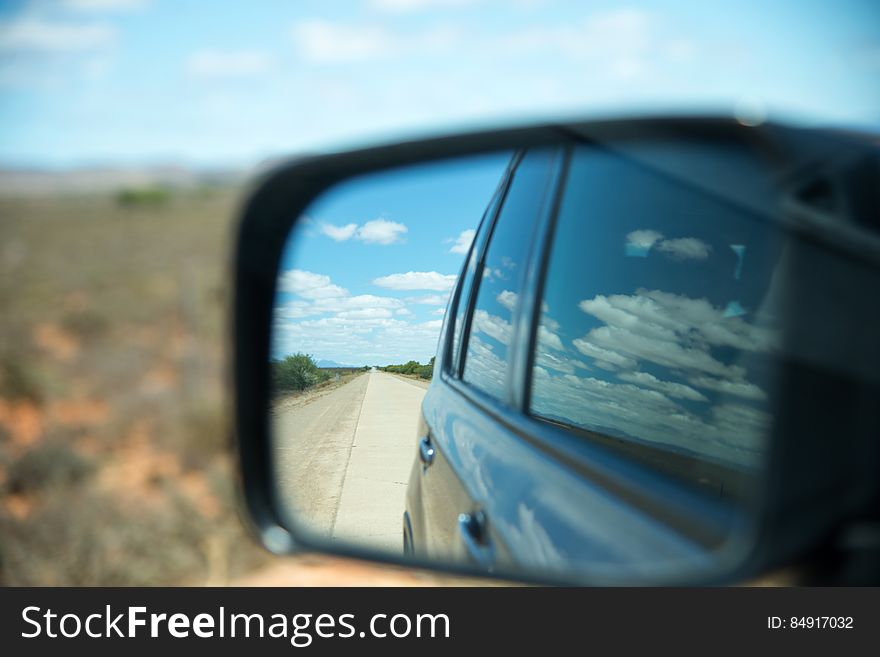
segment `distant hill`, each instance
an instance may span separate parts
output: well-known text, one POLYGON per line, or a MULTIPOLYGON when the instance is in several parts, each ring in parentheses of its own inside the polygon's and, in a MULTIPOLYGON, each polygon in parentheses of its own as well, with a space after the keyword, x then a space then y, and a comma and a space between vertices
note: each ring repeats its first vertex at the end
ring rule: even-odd
POLYGON ((114 192, 123 188, 160 186, 175 189, 191 189, 206 185, 222 187, 240 185, 251 175, 250 171, 235 169, 192 169, 180 166, 157 166, 153 167, 107 167, 60 169, 13 169, 0 167, 0 196, 35 196, 114 192))
POLYGON ((322 359, 316 362, 317 367, 322 368, 357 368, 361 366, 358 366, 341 364, 331 360, 322 359))

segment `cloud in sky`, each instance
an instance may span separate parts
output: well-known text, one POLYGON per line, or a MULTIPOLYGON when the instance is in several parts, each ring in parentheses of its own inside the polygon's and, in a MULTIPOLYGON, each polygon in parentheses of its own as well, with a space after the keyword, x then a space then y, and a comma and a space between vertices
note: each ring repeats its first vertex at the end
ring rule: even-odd
POLYGON ((369 221, 360 226, 354 223, 338 226, 326 223, 320 225, 319 230, 324 234, 336 241, 346 241, 353 238, 369 244, 387 245, 404 242, 404 235, 409 231, 405 224, 381 218, 369 221))
POLYGON ((659 391, 669 396, 696 401, 704 400, 705 396, 689 386, 754 401, 766 400, 766 393, 758 386, 746 379, 746 369, 740 365, 724 363, 713 355, 711 347, 732 348, 743 351, 760 353, 774 351, 779 337, 772 329, 751 324, 740 317, 726 316, 723 309, 715 307, 707 301, 660 291, 639 290, 633 295, 599 295, 578 304, 582 311, 605 323, 590 330, 585 336, 572 340, 575 348, 602 369, 618 372, 618 378, 633 384, 659 391), (642 361, 686 374, 689 385, 663 381, 648 373, 636 371, 642 361))
MULTIPOLYGON (((491 34, 475 33, 458 25, 439 23, 433 26, 403 29, 387 22, 345 22, 322 19, 301 20, 293 25, 291 32, 296 47, 305 60, 325 64, 358 63, 395 57, 416 57, 445 55, 455 51, 468 50, 478 57, 516 57, 548 54, 572 60, 589 60, 601 62, 603 74, 620 79, 628 79, 643 73, 654 56, 669 59, 672 52, 679 62, 685 53, 693 53, 694 46, 680 37, 674 39, 674 49, 658 37, 654 16, 646 10, 628 8, 594 12, 578 22, 555 26, 533 25, 491 34)), ((386 12, 409 13, 417 9, 437 8, 442 5, 451 6, 455 3, 433 0, 388 0, 382 4, 386 12)))
POLYGON ((652 386, 618 383, 592 377, 582 377, 571 374, 555 375, 543 367, 534 368, 532 406, 537 415, 553 418, 564 418, 575 425, 634 437, 657 444, 683 448, 727 462, 755 465, 763 452, 770 416, 765 411, 731 402, 709 406, 703 415, 698 415, 673 400, 669 392, 656 389, 665 382, 652 386))
POLYGON ((638 385, 658 390, 668 395, 669 397, 687 399, 702 402, 708 402, 707 398, 696 390, 686 385, 674 382, 665 381, 661 380, 647 372, 636 371, 632 372, 625 372, 618 375, 619 379, 638 385))
POLYGON ((705 260, 711 252, 711 246, 698 238, 688 237, 665 239, 663 234, 657 231, 649 229, 641 229, 630 232, 626 237, 625 248, 626 256, 647 257, 651 250, 654 249, 676 260, 705 260))
POLYGON ((439 313, 427 313, 428 318, 419 319, 413 311, 411 299, 369 294, 351 294, 349 290, 333 282, 330 276, 310 271, 295 269, 283 272, 279 277, 279 292, 289 295, 275 307, 272 356, 302 351, 323 358, 355 364, 385 364, 405 361, 415 358, 425 362, 435 353, 439 331, 442 324, 442 307, 439 313))
POLYGON ((291 31, 296 47, 305 58, 312 61, 328 63, 350 62, 387 56, 393 52, 393 37, 381 26, 353 25, 342 24, 325 20, 314 19, 299 22, 294 25, 291 31))
POLYGON ((518 301, 518 294, 506 289, 497 295, 496 300, 511 313, 513 312, 518 301))
POLYGON ((450 253, 463 254, 467 253, 474 238, 476 233, 476 229, 465 229, 455 238, 454 243, 449 250, 450 253))
MULTIPOLYGON (((3 3, 2 54, 16 53, 0 73, 0 79, 13 79, 4 111, 1 159, 17 166, 176 159, 211 164, 230 160, 250 164, 269 158, 401 134, 452 129, 469 123, 549 118, 556 115, 701 111, 730 112, 744 96, 760 102, 771 118, 877 126, 877 39, 862 32, 877 21, 876 2, 843 0, 838 9, 805 12, 792 0, 766 20, 766 30, 755 31, 756 11, 748 10, 729 16, 646 2, 627 3, 626 8, 546 1, 522 11, 525 0, 459 4, 452 0, 353 0, 348 11, 325 3, 276 3, 271 21, 251 7, 209 12, 180 12, 175 3, 133 0, 24 0, 3 3), (194 85, 186 67, 191 54, 202 50, 267 52, 272 59, 272 85, 228 85, 221 96, 213 84, 194 85), (109 45, 106 74, 83 79, 81 57, 109 45), (820 32, 828 36, 818 47, 808 36, 820 32), (803 70, 823 70, 822 76, 800 76, 803 70)), ((250 61, 234 66, 196 65, 205 75, 236 70, 241 78, 263 65, 250 61)))
POLYGON ((419 30, 397 30, 380 23, 345 23, 320 19, 312 19, 297 22, 292 28, 291 32, 295 46, 305 60, 316 63, 327 64, 357 63, 394 57, 449 53, 461 40, 461 32, 453 27, 441 25, 419 30))
POLYGON ((186 66, 187 72, 194 76, 215 78, 250 77, 263 74, 270 70, 272 63, 272 59, 267 53, 256 50, 225 51, 221 50, 203 50, 194 53, 187 59, 186 66))
POLYGON ((62 0, 61 6, 70 10, 84 12, 109 12, 138 10, 146 8, 149 4, 148 0, 62 0))
POLYGON ((644 229, 640 229, 629 233, 626 237, 625 249, 626 255, 643 257, 647 255, 655 243, 663 238, 663 234, 654 230, 644 229))
POLYGON ((386 245, 396 243, 402 241, 404 235, 408 229, 404 224, 384 219, 377 219, 367 222, 357 230, 357 238, 366 243, 373 243, 386 245))
POLYGON ((294 293, 308 299, 348 296, 348 291, 341 287, 331 283, 329 276, 302 270, 294 269, 281 274, 278 284, 280 291, 294 293))
POLYGON ((429 295, 412 297, 408 297, 405 299, 408 303, 428 305, 440 305, 445 306, 448 300, 448 295, 435 294, 433 295, 429 295))
POLYGON ((711 250, 711 246, 704 242, 696 238, 691 237, 662 240, 658 246, 658 250, 669 255, 673 258, 679 260, 705 260, 708 256, 711 250))
POLYGON ((116 39, 116 30, 107 24, 99 23, 73 23, 45 20, 41 18, 23 18, 0 23, 0 51, 38 51, 51 52, 86 51, 97 49, 113 44, 116 39))
POLYGON ((355 223, 351 223, 343 226, 337 226, 325 223, 320 226, 320 231, 335 241, 345 241, 354 237, 359 226, 355 223))
POLYGON ((369 7, 378 11, 390 13, 406 13, 432 9, 459 8, 477 4, 482 0, 369 0, 369 7))
MULTIPOLYGON (((638 289, 633 295, 597 295, 578 304, 580 310, 603 323, 571 341, 576 351, 587 357, 581 365, 567 356, 568 350, 552 352, 553 345, 539 334, 538 349, 533 376, 532 407, 536 414, 598 431, 666 445, 744 465, 754 465, 762 453, 770 417, 763 406, 754 406, 768 397, 758 385, 749 381, 744 359, 734 358, 732 363, 721 362, 721 352, 713 352, 711 347, 733 348, 747 352, 766 352, 774 350, 777 336, 771 328, 748 323, 741 317, 730 317, 708 301, 662 291, 638 289), (575 372, 580 366, 596 374, 575 372), (723 396, 720 400, 707 391, 720 392, 723 396)), ((645 231, 629 238, 629 244, 651 247, 661 242, 663 236, 645 231)), ((552 328, 554 323, 545 316, 542 321, 552 328)))
POLYGON ((410 271, 405 273, 398 273, 376 278, 372 282, 376 286, 397 290, 426 290, 447 291, 451 290, 457 280, 457 276, 453 274, 445 275, 435 271, 423 272, 410 271))

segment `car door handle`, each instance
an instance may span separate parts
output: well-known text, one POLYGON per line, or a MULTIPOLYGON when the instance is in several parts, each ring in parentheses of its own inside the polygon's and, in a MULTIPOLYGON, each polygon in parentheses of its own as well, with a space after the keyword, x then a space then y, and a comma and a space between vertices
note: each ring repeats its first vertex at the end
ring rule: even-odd
POLYGON ((423 436, 419 442, 419 455, 420 459, 424 465, 426 467, 430 466, 433 462, 435 454, 435 450, 432 444, 429 436, 423 436))
POLYGON ((472 513, 461 513, 458 518, 458 531, 468 556, 480 567, 489 571, 493 570, 495 558, 494 550, 488 535, 488 521, 484 511, 477 511, 472 513))

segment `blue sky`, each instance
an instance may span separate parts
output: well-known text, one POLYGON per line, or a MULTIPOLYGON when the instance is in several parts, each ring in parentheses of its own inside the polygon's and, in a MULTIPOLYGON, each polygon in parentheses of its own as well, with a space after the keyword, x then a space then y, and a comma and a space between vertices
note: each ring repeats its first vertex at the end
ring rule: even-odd
POLYGON ((417 360, 425 364, 434 354, 447 300, 479 221, 509 161, 511 153, 500 153, 366 176, 335 187, 313 205, 288 240, 282 260, 271 354, 276 358, 299 351, 347 365, 382 365, 417 360))
MULTIPOLYGON (((880 2, 865 0, 700 1, 428 0, 248 0, 0 0, 0 167, 50 167, 173 164, 220 168, 250 167, 266 159, 385 140, 400 136, 532 119, 682 112, 744 113, 807 124, 832 124, 880 129, 880 2)), ((469 233, 475 226, 500 174, 501 158, 456 170, 434 171, 431 176, 459 193, 419 194, 417 182, 404 175, 341 190, 312 211, 286 263, 277 353, 300 349, 337 361, 386 363, 414 358, 423 362, 433 354, 446 295, 461 262, 469 233)))
POLYGON ((880 3, 864 0, 755 2, 749 1, 566 2, 562 0, 277 0, 180 2, 175 0, 8 0, 0 4, 0 166, 61 166, 176 162, 204 166, 248 166, 265 158, 412 133, 536 117, 690 110, 732 112, 739 106, 797 121, 880 127, 880 3))

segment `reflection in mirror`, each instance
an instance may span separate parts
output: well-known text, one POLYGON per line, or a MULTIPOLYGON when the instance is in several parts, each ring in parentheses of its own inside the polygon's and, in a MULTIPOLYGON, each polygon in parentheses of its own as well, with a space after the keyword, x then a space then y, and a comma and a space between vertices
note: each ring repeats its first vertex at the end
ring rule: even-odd
POLYGON ((573 153, 567 188, 562 200, 545 285, 532 382, 531 413, 546 420, 585 431, 597 441, 697 487, 707 488, 720 500, 746 500, 758 490, 754 479, 763 461, 770 420, 768 396, 773 384, 768 354, 779 346, 777 311, 768 293, 780 246, 779 234, 767 220, 742 206, 691 186, 691 182, 662 175, 626 159, 582 148, 573 153), (619 189, 639 189, 636 196, 621 195, 619 189))
POLYGON ((763 164, 745 145, 651 141, 614 148, 572 144, 439 162, 362 176, 333 187, 309 207, 288 238, 278 275, 272 343, 272 425, 276 485, 292 527, 320 538, 388 553, 458 561, 489 571, 527 568, 533 572, 616 577, 683 575, 717 567, 735 545, 744 546, 757 505, 773 422, 776 364, 782 341, 777 308, 787 241, 772 221, 778 201, 763 164))
POLYGON ((274 395, 272 421, 278 483, 282 499, 301 526, 321 536, 383 550, 402 553, 402 527, 406 490, 413 464, 420 407, 432 375, 439 334, 448 299, 481 218, 510 160, 510 152, 395 170, 349 181, 327 192, 313 204, 296 225, 287 242, 279 274, 272 345, 274 395))

